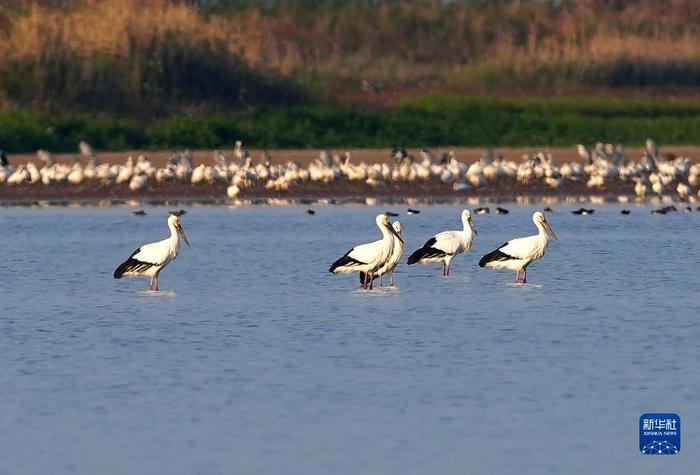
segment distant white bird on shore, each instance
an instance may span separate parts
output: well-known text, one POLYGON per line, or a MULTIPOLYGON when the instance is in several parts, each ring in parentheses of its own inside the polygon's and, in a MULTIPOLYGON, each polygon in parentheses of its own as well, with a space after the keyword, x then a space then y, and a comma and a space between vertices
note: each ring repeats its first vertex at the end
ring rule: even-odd
POLYGON ((548 243, 548 236, 558 239, 545 217, 540 211, 533 213, 533 221, 539 231, 537 235, 513 239, 509 241, 490 253, 483 256, 479 262, 479 266, 497 269, 508 269, 516 271, 516 275, 515 282, 518 283, 520 272, 524 272, 523 283, 526 283, 526 271, 531 262, 544 256, 548 243))
POLYGON ((676 191, 681 199, 686 199, 690 193, 691 191, 690 187, 684 183, 680 182, 681 183, 678 183, 676 191))
POLYGON ((149 178, 145 175, 139 174, 135 174, 131 179, 129 185, 129 190, 134 191, 139 191, 145 189, 149 178))
POLYGON ((81 183, 84 179, 84 173, 82 168, 79 163, 74 163, 72 167, 71 171, 68 175, 67 179, 69 183, 73 185, 77 185, 81 183))
POLYGON ((20 164, 17 168, 6 180, 8 184, 13 185, 18 185, 22 184, 29 179, 29 173, 26 168, 25 164, 20 164))
POLYGON ((365 279, 363 283, 363 288, 367 291, 368 285, 371 290, 373 277, 376 271, 384 265, 391 255, 394 245, 394 238, 403 241, 401 237, 392 226, 388 216, 384 214, 380 214, 374 219, 382 234, 382 239, 370 243, 364 244, 354 247, 331 265, 329 272, 334 273, 343 272, 341 273, 361 272, 365 272, 365 279))
POLYGON ((648 191, 648 189, 647 185, 643 182, 641 178, 638 177, 634 179, 636 182, 634 188, 635 194, 640 197, 645 197, 648 191))
POLYGON ((115 279, 120 279, 124 276, 146 276, 150 277, 149 290, 159 290, 158 283, 159 272, 178 256, 180 247, 180 239, 182 239, 189 245, 188 240, 181 225, 179 216, 172 212, 167 221, 171 233, 170 237, 161 241, 144 245, 135 250, 129 257, 129 258, 117 267, 113 275, 115 279))
POLYGON ((240 164, 243 164, 245 161, 249 156, 248 152, 246 148, 243 144, 241 140, 237 140, 236 142, 235 140, 235 146, 234 153, 238 160, 240 164))
POLYGON ((232 199, 236 197, 237 197, 241 190, 239 186, 234 184, 231 184, 227 189, 227 196, 232 199))
POLYGON ((470 248, 474 237, 477 233, 469 210, 463 210, 461 215, 463 226, 463 230, 459 231, 445 231, 435 235, 427 241, 423 246, 412 253, 408 260, 408 266, 417 263, 423 264, 443 263, 443 276, 449 276, 451 261, 458 254, 467 252, 470 248))

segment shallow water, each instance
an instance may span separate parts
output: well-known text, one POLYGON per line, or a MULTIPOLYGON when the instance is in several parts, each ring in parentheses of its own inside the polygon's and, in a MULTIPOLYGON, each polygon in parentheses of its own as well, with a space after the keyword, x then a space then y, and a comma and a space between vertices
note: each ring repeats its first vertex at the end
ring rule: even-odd
POLYGON ((485 473, 692 473, 700 460, 698 447, 700 334, 697 307, 700 213, 651 216, 647 207, 633 205, 630 217, 619 216, 619 205, 598 205, 593 216, 572 216, 562 204, 548 218, 561 239, 528 271, 529 286, 511 286, 512 272, 478 269, 477 259, 511 237, 533 234, 532 207, 509 205, 511 214, 474 216, 479 234, 469 255, 455 258, 450 278, 442 278, 440 266, 398 266, 396 287, 363 293, 355 276, 328 274, 327 266, 353 245, 378 238, 373 216, 390 208, 399 212, 409 253, 436 231, 459 227, 459 205, 422 206, 420 215, 408 216, 402 206, 325 206, 308 217, 300 206, 194 207, 182 220, 191 243, 161 275, 161 293, 147 292, 147 279, 112 280, 112 271, 137 245, 166 236, 165 208, 147 208, 148 215, 137 219, 125 208, 42 209, 8 208, 0 210, 0 433, 0 473, 464 473, 476 469, 485 473), (672 457, 645 457, 638 450, 638 417, 645 412, 678 412, 683 420, 682 453, 672 457))

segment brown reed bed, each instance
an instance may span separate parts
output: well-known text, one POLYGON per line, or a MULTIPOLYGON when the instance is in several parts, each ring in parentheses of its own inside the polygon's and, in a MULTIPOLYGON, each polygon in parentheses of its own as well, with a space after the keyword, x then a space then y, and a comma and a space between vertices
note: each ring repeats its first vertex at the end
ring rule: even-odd
POLYGON ((207 8, 195 8, 185 2, 123 0, 119 1, 85 0, 38 2, 15 0, 0 6, 0 103, 49 109, 151 114, 187 108, 244 108, 262 104, 282 104, 334 99, 339 91, 364 88, 375 91, 401 86, 456 85, 485 88, 542 88, 555 91, 568 86, 607 87, 668 87, 700 85, 700 7, 692 0, 661 2, 654 0, 622 1, 601 0, 549 2, 535 1, 445 2, 434 0, 367 2, 320 1, 311 9, 306 1, 281 2, 223 1, 206 2, 207 8))

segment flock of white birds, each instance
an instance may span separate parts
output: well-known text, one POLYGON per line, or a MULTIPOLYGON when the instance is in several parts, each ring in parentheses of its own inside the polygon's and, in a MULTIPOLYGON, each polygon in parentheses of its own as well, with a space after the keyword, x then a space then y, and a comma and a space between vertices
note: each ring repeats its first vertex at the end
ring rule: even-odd
POLYGON ((130 191, 137 192, 162 183, 175 182, 203 185, 224 182, 228 184, 227 195, 233 200, 254 187, 280 192, 309 183, 333 184, 343 181, 363 183, 373 188, 395 183, 413 183, 439 181, 457 191, 486 188, 508 181, 525 185, 540 184, 553 189, 565 188, 567 184, 578 183, 594 190, 604 190, 607 185, 614 183, 629 184, 629 190, 642 199, 647 196, 670 196, 693 202, 697 200, 700 181, 700 164, 691 164, 688 158, 662 154, 650 138, 641 157, 636 161, 628 157, 621 145, 597 143, 594 147, 578 146, 580 160, 557 165, 550 153, 540 151, 524 155, 520 161, 509 160, 488 150, 472 164, 459 161, 452 150, 436 154, 424 147, 416 157, 403 148, 395 148, 392 153, 393 163, 355 163, 350 153, 334 154, 324 150, 305 168, 293 160, 283 164, 274 163, 273 157, 264 150, 256 160, 238 140, 230 158, 222 151, 215 151, 210 163, 194 164, 192 153, 188 150, 172 153, 164 167, 157 167, 144 155, 128 158, 124 164, 100 163, 98 156, 86 142, 79 143, 80 153, 88 159, 84 165, 77 159, 71 164, 57 162, 50 153, 43 150, 37 152, 41 167, 31 162, 13 167, 4 154, 0 166, 0 183, 9 186, 32 184, 49 186, 55 184, 80 185, 90 181, 105 186, 127 184, 130 191))

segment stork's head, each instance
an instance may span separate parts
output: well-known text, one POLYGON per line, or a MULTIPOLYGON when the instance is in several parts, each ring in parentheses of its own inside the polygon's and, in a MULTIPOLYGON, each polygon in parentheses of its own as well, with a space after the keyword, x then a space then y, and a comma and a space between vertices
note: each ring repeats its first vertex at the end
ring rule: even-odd
POLYGON ((471 213, 468 209, 466 209, 462 211, 462 216, 461 214, 462 219, 465 229, 469 226, 475 235, 478 235, 474 225, 471 213))
POLYGON ((377 215, 376 220, 377 226, 381 229, 383 228, 387 230, 402 242, 404 242, 400 234, 395 229, 392 225, 388 216, 384 213, 377 215))
POLYGON ((553 230, 547 221, 543 213, 538 211, 533 214, 533 221, 537 227, 542 229, 553 238, 558 241, 558 238, 553 230))
POLYGON ((381 214, 377 215, 375 220, 377 225, 381 227, 390 225, 390 221, 389 217, 385 214, 381 214))
POLYGON ((179 215, 171 212, 168 218, 168 224, 170 228, 175 230, 179 238, 183 239, 187 245, 189 245, 189 241, 180 223, 180 219, 179 215))
POLYGON ((400 237, 402 228, 400 221, 396 221, 392 223, 392 225, 394 229, 398 234, 400 237))

